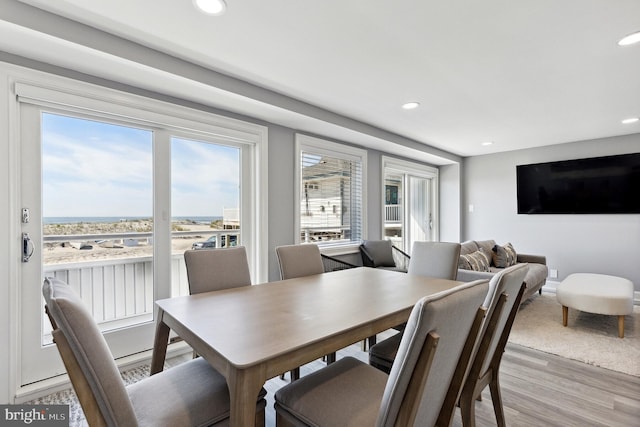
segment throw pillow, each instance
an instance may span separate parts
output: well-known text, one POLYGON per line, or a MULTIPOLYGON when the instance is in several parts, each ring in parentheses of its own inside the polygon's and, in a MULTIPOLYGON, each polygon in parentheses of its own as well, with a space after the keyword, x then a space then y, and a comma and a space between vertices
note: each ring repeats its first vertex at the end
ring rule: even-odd
POLYGON ((469 270, 485 272, 490 272, 490 259, 488 255, 484 250, 480 249, 476 251, 469 254, 464 255, 460 255, 458 267, 462 269, 469 270))
POLYGON ((501 268, 505 268, 516 264, 517 260, 517 256, 516 252, 511 243, 507 243, 503 246, 497 245, 497 244, 493 247, 492 252, 493 263, 496 267, 501 268))

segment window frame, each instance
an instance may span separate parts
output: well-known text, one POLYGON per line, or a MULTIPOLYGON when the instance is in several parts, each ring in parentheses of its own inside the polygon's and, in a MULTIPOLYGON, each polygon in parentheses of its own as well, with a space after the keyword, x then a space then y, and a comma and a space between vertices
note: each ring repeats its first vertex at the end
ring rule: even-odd
MULTIPOLYGON (((301 201, 302 174, 301 157, 303 151, 329 156, 349 161, 361 162, 361 191, 362 211, 360 217, 362 233, 360 237, 363 241, 367 236, 367 150, 302 134, 295 134, 295 165, 294 188, 294 235, 296 244, 303 243, 301 237, 301 201)), ((316 243, 323 253, 339 254, 351 251, 359 246, 360 241, 352 241, 331 242, 331 241, 316 243)))

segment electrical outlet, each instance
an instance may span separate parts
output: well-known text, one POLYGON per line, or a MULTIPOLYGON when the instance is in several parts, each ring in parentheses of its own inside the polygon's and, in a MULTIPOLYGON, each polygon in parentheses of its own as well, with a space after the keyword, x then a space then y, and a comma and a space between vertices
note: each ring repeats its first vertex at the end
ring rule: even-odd
POLYGON ((558 276, 558 270, 556 269, 550 269, 549 272, 549 278, 557 278, 558 276))

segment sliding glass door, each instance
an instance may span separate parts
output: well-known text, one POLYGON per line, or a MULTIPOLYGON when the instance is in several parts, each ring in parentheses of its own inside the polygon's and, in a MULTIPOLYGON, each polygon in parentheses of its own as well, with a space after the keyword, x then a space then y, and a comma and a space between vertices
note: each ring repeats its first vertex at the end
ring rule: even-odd
POLYGON ((383 238, 391 240, 395 246, 409 253, 414 241, 434 241, 438 239, 437 194, 438 173, 437 169, 424 165, 383 157, 383 186, 384 190, 383 227, 383 238))
POLYGON ((52 341, 50 323, 43 310, 41 291, 43 277, 54 277, 67 283, 79 294, 107 337, 115 358, 150 349, 153 314, 154 288, 153 262, 153 130, 53 111, 46 111, 32 105, 23 107, 22 155, 23 239, 22 287, 21 386, 65 372, 52 341))
MULTIPOLYGON (((20 206, 21 257, 18 261, 19 283, 14 285, 20 306, 16 311, 12 333, 17 339, 15 382, 20 387, 63 374, 65 370, 51 337, 51 326, 44 310, 42 286, 44 277, 55 277, 67 283, 79 294, 101 329, 115 358, 132 356, 152 348, 154 328, 154 300, 188 292, 183 254, 185 250, 242 245, 246 247, 253 282, 266 281, 266 232, 260 228, 266 221, 266 165, 266 131, 263 127, 183 108, 89 86, 72 84, 66 93, 16 82, 16 111, 20 119, 14 143, 21 155, 16 175, 16 197, 11 203, 20 206)), ((59 82, 61 90, 69 83, 59 82)))

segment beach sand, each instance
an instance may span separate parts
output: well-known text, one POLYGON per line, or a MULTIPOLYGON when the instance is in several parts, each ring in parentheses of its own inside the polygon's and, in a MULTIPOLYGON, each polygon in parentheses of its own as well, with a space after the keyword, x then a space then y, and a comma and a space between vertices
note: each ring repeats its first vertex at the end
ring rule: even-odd
MULTIPOLYGON (((128 258, 149 257, 153 255, 153 246, 144 239, 139 239, 136 246, 123 245, 122 240, 109 240, 99 243, 92 241, 65 241, 61 238, 59 242, 45 242, 43 253, 43 261, 45 265, 128 258), (79 249, 80 243, 92 249, 79 249)), ((45 236, 86 235, 113 234, 118 233, 144 233, 152 231, 153 223, 149 220, 136 220, 111 223, 50 224, 44 225, 43 232, 45 236)), ((179 255, 191 248, 193 243, 205 240, 213 233, 221 230, 208 224, 194 223, 186 221, 172 222, 173 231, 186 231, 201 232, 201 234, 172 238, 172 254, 179 255)))

